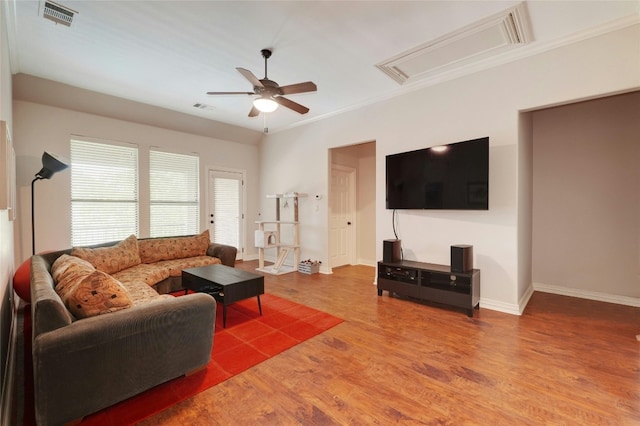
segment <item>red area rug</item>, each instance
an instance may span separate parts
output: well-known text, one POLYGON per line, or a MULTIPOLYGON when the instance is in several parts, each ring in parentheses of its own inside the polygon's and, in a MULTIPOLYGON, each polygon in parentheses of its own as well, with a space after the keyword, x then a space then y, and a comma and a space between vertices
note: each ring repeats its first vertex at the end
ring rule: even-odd
MULTIPOLYGON (((210 362, 205 369, 188 377, 181 377, 155 387, 143 393, 87 417, 79 424, 84 425, 130 425, 140 421, 228 379, 342 322, 339 318, 306 306, 269 294, 261 295, 263 316, 259 315, 256 297, 227 306, 227 327, 222 329, 222 306, 218 305, 213 348, 210 362)), ((31 361, 30 339, 25 339, 25 408, 24 425, 34 425, 31 361)), ((30 336, 31 331, 29 321, 25 318, 25 336, 30 336)))

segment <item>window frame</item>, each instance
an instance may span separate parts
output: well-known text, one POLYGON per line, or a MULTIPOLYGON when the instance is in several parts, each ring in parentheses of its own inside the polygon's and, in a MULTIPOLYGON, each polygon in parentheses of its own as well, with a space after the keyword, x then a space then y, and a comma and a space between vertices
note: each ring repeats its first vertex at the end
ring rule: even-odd
POLYGON ((132 234, 139 235, 140 227, 140 149, 136 144, 103 140, 76 135, 70 137, 70 160, 71 164, 70 193, 70 211, 71 215, 70 234, 72 246, 88 245, 121 240, 132 234), (100 174, 103 178, 97 180, 95 171, 101 167, 113 169, 108 175, 100 174), (114 189, 128 188, 131 192, 125 193, 119 199, 114 189), (117 158, 123 161, 127 155, 132 156, 133 160, 114 163, 105 160, 117 158), (128 214, 124 221, 113 219, 124 212, 128 214), (132 170, 132 175, 125 179, 122 170, 132 170), (95 149, 98 155, 92 157, 87 150, 95 149), (96 223, 96 219, 105 225, 91 227, 91 223, 96 223), (93 196, 87 191, 98 189, 103 188, 93 196), (90 160, 100 160, 93 163, 81 164, 90 160), (77 144, 85 144, 84 149, 77 144), (76 152, 77 148, 85 151, 76 152), (127 207, 134 207, 130 211, 127 207), (85 212, 80 211, 84 208, 85 212))
POLYGON ((192 235, 200 233, 201 191, 201 167, 200 154, 193 152, 185 153, 166 150, 154 146, 149 148, 148 155, 149 165, 148 169, 149 205, 149 237, 158 237, 192 235), (195 159, 195 168, 188 171, 173 170, 174 178, 163 182, 158 189, 154 181, 154 174, 158 172, 155 168, 154 155, 165 156, 164 166, 175 164, 181 160, 183 164, 195 159), (180 212, 173 217, 174 224, 154 224, 154 207, 160 207, 164 206, 164 210, 159 217, 166 219, 170 218, 169 214, 175 207, 183 209, 182 215, 196 215, 193 219, 189 218, 180 225, 175 221, 180 220, 180 212), (182 201, 168 198, 156 198, 157 192, 168 188, 172 189, 172 194, 178 193, 183 196, 182 201), (195 186, 176 188, 175 183, 180 180, 180 174, 185 175, 182 182, 195 186))

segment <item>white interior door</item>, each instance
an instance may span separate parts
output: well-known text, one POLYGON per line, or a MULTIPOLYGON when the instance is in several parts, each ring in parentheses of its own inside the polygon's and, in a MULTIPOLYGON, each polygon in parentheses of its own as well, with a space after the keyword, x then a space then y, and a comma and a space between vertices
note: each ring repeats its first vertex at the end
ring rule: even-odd
POLYGON ((239 171, 215 170, 209 170, 209 194, 210 205, 207 219, 210 233, 213 242, 230 245, 238 248, 236 260, 242 259, 244 250, 244 212, 243 207, 244 191, 244 173, 239 171))
POLYGON ((330 210, 329 267, 336 267, 349 264, 354 264, 355 254, 355 200, 356 176, 355 169, 333 165, 331 171, 330 204, 330 210))

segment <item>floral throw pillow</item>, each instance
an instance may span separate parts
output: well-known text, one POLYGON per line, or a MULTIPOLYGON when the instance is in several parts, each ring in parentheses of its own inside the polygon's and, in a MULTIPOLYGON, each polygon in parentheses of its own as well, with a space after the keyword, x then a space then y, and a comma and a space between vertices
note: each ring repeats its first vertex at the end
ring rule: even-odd
POLYGON ((138 245, 141 261, 148 264, 166 260, 181 259, 191 257, 204 256, 210 244, 210 238, 209 231, 207 230, 198 235, 182 237, 174 237, 154 238, 138 241, 138 245))
POLYGON ((74 256, 62 255, 52 266, 52 275, 57 282, 55 290, 69 311, 77 318, 85 318, 121 310, 132 306, 132 302, 126 289, 122 284, 109 275, 96 269, 87 262, 74 256))
POLYGON ((140 256, 138 250, 138 242, 135 234, 131 236, 111 247, 91 248, 73 247, 71 255, 86 260, 93 265, 97 269, 108 274, 112 274, 136 265, 141 263, 140 256))
POLYGON ((127 291, 119 282, 109 275, 101 271, 96 270, 79 281, 77 285, 68 293, 68 297, 65 304, 71 313, 78 318, 85 318, 117 311, 131 307, 132 303, 127 291))

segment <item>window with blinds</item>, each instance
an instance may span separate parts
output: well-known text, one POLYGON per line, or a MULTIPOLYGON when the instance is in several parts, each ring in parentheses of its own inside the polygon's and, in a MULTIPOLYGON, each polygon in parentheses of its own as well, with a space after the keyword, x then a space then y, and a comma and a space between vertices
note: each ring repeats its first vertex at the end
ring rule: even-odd
POLYGON ((115 145, 72 139, 70 143, 71 179, 71 238, 73 246, 86 245, 121 240, 133 234, 138 235, 138 149, 134 146, 115 145))
POLYGON ((157 237, 198 234, 199 230, 199 156, 179 154, 151 150, 150 155, 150 237, 157 237))

